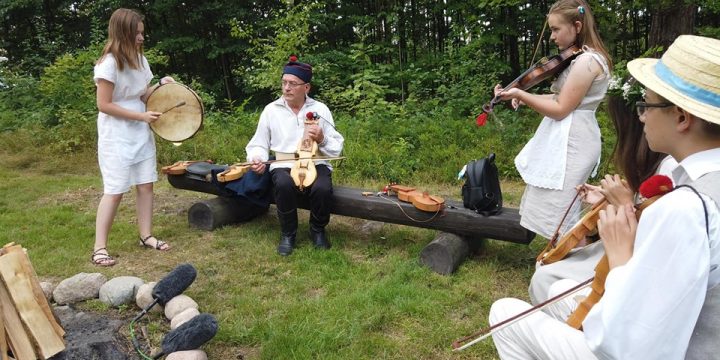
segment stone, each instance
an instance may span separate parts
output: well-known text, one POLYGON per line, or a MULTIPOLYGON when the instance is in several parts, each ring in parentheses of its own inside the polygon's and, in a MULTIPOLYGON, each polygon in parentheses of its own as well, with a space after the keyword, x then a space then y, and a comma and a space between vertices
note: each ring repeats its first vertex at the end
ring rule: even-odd
POLYGON ((102 285, 99 291, 99 297, 100 301, 113 307, 118 307, 124 304, 131 304, 135 298, 138 288, 145 283, 143 280, 137 277, 131 276, 121 276, 111 279, 102 285))
POLYGON ((51 282, 41 282, 39 283, 44 295, 48 302, 52 302, 52 294, 55 287, 51 282))
POLYGON ((176 328, 191 319, 195 316, 200 314, 199 310, 195 308, 190 307, 176 315, 172 318, 170 326, 171 330, 176 328))
POLYGON ((370 236, 382 230, 384 226, 385 223, 377 221, 364 221, 362 225, 358 228, 358 232, 363 235, 368 236, 370 236))
MULTIPOLYGON (((150 282, 140 286, 137 291, 135 298, 137 306, 141 309, 144 309, 152 303, 154 302, 154 298, 152 296, 152 292, 157 282, 150 282)), ((150 311, 152 313, 161 313, 164 311, 164 307, 159 304, 155 304, 150 311)))
POLYGON ((53 295, 54 301, 58 304, 71 304, 82 301, 97 298, 99 295, 99 288, 108 280, 102 273, 80 273, 67 279, 61 281, 53 291, 53 295))
POLYGON ((186 295, 182 294, 173 298, 165 304, 165 316, 171 321, 175 316, 188 308, 192 307, 197 309, 198 305, 193 299, 186 295))

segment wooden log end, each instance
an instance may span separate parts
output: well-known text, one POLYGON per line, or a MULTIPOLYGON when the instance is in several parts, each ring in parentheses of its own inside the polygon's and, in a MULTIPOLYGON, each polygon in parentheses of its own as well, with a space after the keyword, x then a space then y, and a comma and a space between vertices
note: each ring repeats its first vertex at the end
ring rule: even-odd
POLYGON ((459 266, 468 256, 470 252, 470 246, 467 241, 458 235, 442 232, 421 251, 420 258, 421 263, 439 274, 448 275, 454 272, 459 266))

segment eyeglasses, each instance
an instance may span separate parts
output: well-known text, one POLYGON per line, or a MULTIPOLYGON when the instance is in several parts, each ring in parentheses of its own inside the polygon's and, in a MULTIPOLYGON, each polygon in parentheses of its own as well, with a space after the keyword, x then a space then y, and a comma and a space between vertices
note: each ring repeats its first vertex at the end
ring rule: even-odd
POLYGON ((635 103, 636 109, 638 116, 642 116, 648 108, 664 108, 668 107, 675 106, 675 104, 667 102, 655 103, 648 103, 643 101, 639 101, 635 103))
POLYGON ((288 81, 282 81, 281 83, 281 87, 284 88, 284 87, 288 87, 292 89, 296 88, 303 85, 308 84, 306 83, 299 83, 288 81))

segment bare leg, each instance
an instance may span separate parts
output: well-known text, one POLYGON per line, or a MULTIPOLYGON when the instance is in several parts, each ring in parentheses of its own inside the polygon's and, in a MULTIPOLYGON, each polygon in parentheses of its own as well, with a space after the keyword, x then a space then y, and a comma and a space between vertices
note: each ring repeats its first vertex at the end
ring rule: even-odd
MULTIPOLYGON (((136 208, 140 238, 143 239, 147 239, 144 243, 148 246, 156 247, 157 239, 153 237, 146 238, 152 234, 152 221, 154 197, 153 190, 153 183, 147 183, 145 184, 140 184, 136 186, 137 194, 136 208)), ((166 245, 160 245, 159 250, 168 250, 170 246, 166 245)))
POLYGON ((119 205, 122 198, 123 194, 104 194, 98 206, 96 218, 96 231, 94 249, 95 250, 106 247, 109 234, 111 228, 119 205))

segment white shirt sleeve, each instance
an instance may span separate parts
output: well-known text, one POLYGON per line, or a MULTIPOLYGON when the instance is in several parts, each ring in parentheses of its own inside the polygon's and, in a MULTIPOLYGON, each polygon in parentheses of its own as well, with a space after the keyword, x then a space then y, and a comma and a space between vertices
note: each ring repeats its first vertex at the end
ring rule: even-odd
POLYGON ((344 138, 335 128, 334 120, 331 113, 327 107, 323 105, 323 109, 319 112, 323 120, 320 122, 323 132, 324 137, 323 141, 319 146, 319 150, 324 156, 333 157, 340 156, 344 145, 344 138))
POLYGON ((683 359, 691 334, 705 298, 708 281, 710 254, 703 207, 699 197, 688 189, 680 189, 667 194, 645 210, 642 215, 636 233, 633 256, 628 263, 609 272, 605 285, 605 292, 600 302, 594 306, 583 323, 584 334, 591 349, 599 359, 683 359))
POLYGON ((111 54, 106 54, 102 61, 96 64, 94 68, 94 80, 97 85, 99 79, 106 80, 114 84, 116 83, 118 70, 117 68, 116 61, 111 54))
POLYGON ((252 161, 255 159, 262 161, 267 161, 269 157, 270 140, 269 115, 268 108, 266 107, 261 114, 256 131, 254 135, 246 146, 247 161, 252 161))

